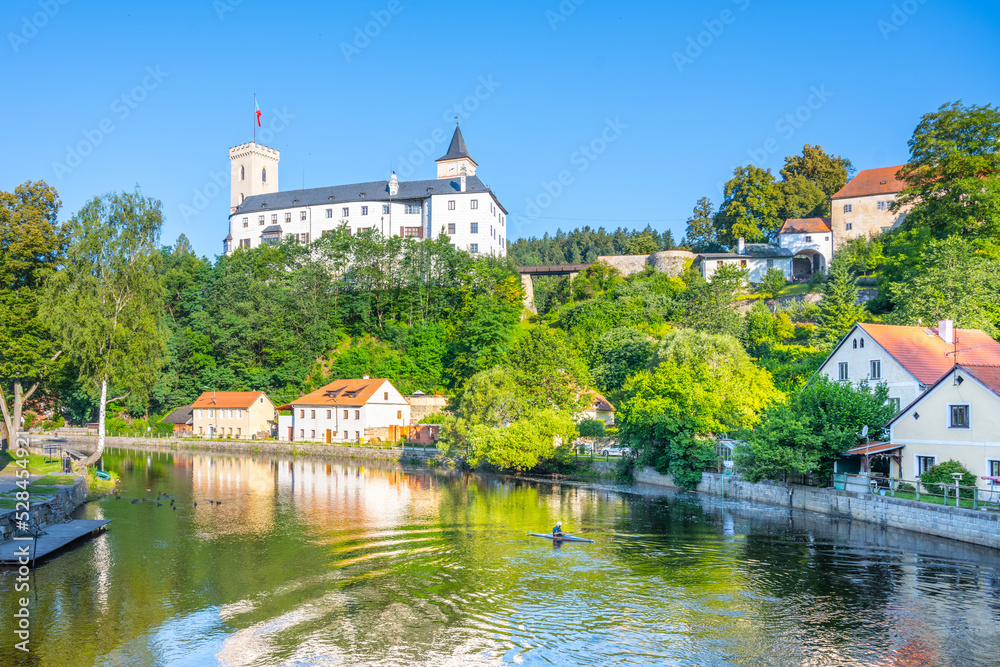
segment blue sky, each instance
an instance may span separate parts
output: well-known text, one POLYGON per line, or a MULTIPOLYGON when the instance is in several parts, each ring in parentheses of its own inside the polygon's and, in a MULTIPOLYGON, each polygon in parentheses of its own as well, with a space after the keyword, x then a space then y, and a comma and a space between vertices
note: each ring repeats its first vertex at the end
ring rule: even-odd
POLYGON ((200 254, 216 255, 228 230, 229 187, 213 181, 228 178, 228 147, 251 140, 254 91, 272 132, 267 143, 281 151, 280 184, 282 190, 386 179, 391 167, 412 179, 434 178, 433 159, 445 153, 457 110, 478 174, 508 208, 509 239, 582 226, 670 228, 679 240, 695 200, 706 195, 719 204, 722 184, 736 166, 753 161, 778 173, 784 158, 811 142, 850 159, 858 169, 904 163, 908 154, 906 143, 921 115, 948 101, 983 104, 1000 102, 1000 7, 997 3, 927 0, 816 3, 721 0, 697 3, 610 3, 593 0, 487 3, 421 3, 402 0, 344 3, 211 0, 152 3, 70 0, 8 0, 0 6, 0 69, 3 85, 0 190, 41 178, 59 189, 67 219, 94 195, 139 186, 164 203, 164 243, 184 232, 200 254))

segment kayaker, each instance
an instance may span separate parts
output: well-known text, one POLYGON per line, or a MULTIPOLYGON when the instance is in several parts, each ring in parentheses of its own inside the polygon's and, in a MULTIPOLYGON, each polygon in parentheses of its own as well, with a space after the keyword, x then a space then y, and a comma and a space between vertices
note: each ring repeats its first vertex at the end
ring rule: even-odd
POLYGON ((558 521, 552 531, 553 537, 562 537, 566 534, 562 530, 562 525, 561 521, 558 521))

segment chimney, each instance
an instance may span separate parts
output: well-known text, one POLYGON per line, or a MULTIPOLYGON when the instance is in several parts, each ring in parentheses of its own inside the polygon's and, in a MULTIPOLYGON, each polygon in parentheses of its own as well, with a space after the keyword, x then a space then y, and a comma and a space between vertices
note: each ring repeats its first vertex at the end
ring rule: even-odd
POLYGON ((954 343, 954 328, 952 320, 941 320, 938 325, 938 335, 944 342, 950 345, 954 343))
POLYGON ((363 377, 362 379, 366 380, 370 379, 369 375, 363 375, 363 377))
POLYGON ((743 255, 745 251, 745 238, 741 236, 738 240, 737 247, 737 254, 743 255))

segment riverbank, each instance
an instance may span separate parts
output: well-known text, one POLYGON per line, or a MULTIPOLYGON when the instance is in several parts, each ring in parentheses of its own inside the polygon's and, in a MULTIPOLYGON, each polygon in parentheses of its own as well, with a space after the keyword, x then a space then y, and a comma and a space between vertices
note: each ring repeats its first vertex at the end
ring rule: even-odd
MULTIPOLYGON (((993 548, 1000 549, 1000 513, 938 505, 888 496, 774 482, 751 483, 732 475, 704 473, 695 491, 725 498, 807 510, 842 519, 849 519, 993 548)), ((671 478, 647 467, 634 472, 635 481, 670 488, 678 488, 671 478)))
MULTIPOLYGON (((45 476, 32 475, 29 479, 30 484, 27 490, 29 497, 29 523, 43 528, 54 523, 63 523, 71 513, 88 500, 90 490, 87 477, 82 475, 75 478, 72 484, 57 483, 53 484, 48 483, 45 476)), ((9 540, 13 535, 18 523, 16 517, 24 508, 6 507, 15 503, 5 503, 0 509, 0 543, 9 540)), ((17 478, 7 475, 0 477, 0 497, 5 498, 10 494, 23 491, 16 485, 17 478)))

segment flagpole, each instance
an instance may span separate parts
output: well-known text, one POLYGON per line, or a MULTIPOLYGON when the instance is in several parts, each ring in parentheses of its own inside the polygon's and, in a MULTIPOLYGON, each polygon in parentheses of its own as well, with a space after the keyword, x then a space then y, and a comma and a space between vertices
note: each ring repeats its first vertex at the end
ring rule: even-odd
POLYGON ((253 122, 253 143, 256 144, 256 126, 257 128, 256 121, 256 109, 257 105, 255 91, 254 93, 254 113, 252 114, 253 122))

